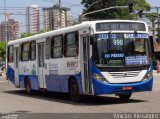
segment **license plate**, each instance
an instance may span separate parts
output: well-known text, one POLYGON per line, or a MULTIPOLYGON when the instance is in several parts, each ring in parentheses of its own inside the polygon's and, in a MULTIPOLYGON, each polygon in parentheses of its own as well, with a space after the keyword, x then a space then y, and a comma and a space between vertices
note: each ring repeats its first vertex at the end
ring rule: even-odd
POLYGON ((121 88, 124 90, 132 90, 134 88, 130 86, 125 86, 121 88))

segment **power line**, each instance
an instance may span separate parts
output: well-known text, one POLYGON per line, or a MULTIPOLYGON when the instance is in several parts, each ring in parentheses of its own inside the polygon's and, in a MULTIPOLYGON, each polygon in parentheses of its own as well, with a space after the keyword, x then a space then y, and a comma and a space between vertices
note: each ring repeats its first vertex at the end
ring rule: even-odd
POLYGON ((43 1, 55 3, 57 3, 57 2, 49 0, 41 0, 43 1))

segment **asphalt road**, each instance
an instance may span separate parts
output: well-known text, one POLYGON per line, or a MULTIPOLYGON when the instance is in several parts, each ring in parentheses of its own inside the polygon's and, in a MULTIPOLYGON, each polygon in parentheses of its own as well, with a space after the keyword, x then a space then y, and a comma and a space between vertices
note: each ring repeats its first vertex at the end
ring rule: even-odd
POLYGON ((59 93, 51 93, 35 92, 35 94, 30 96, 27 95, 23 89, 18 89, 14 87, 11 83, 6 80, 5 81, 5 76, 0 77, 0 113, 10 113, 14 112, 25 113, 160 113, 160 74, 158 74, 154 73, 154 82, 153 91, 151 92, 146 92, 134 93, 129 101, 120 101, 119 98, 114 96, 114 95, 92 96, 83 96, 80 102, 78 103, 70 101, 67 94, 59 93))

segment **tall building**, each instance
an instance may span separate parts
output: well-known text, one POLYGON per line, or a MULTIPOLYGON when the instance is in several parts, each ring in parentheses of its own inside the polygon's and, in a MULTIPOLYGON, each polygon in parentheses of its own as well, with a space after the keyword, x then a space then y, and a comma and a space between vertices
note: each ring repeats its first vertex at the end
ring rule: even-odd
POLYGON ((29 33, 38 33, 40 29, 40 20, 39 13, 39 9, 37 5, 32 5, 28 7, 27 6, 26 15, 26 32, 29 33))
POLYGON ((1 31, 0 29, 1 33, 1 41, 5 41, 6 37, 6 32, 7 30, 7 37, 8 41, 17 39, 18 37, 19 39, 19 22, 18 22, 13 19, 8 19, 7 24, 7 29, 6 31, 5 28, 5 22, 4 20, 1 24, 1 31))
POLYGON ((70 9, 65 7, 61 7, 61 11, 59 8, 59 5, 55 4, 57 5, 55 5, 52 7, 47 8, 43 8, 44 20, 44 28, 47 29, 51 30, 55 30, 69 26, 70 26, 70 9))
POLYGON ((44 18, 43 16, 43 20, 44 24, 43 22, 44 29, 49 29, 49 8, 44 8, 43 10, 44 18))

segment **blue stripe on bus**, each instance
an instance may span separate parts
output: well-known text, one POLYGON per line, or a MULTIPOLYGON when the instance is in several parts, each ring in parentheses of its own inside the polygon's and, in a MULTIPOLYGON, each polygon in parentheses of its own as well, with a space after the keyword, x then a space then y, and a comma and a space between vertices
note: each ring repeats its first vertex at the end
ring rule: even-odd
POLYGON ((14 84, 15 80, 14 71, 10 66, 8 66, 7 71, 7 76, 10 81, 14 84))
MULTIPOLYGON (((47 90, 50 91, 64 92, 68 92, 68 81, 67 79, 72 75, 46 75, 45 77, 47 90)), ((19 75, 19 87, 21 88, 25 88, 25 86, 24 82, 25 76, 27 76, 29 79, 31 83, 31 89, 35 90, 39 90, 39 86, 38 75, 23 75, 19 75)), ((8 65, 7 76, 8 74, 8 78, 15 86, 15 77, 14 70, 9 66, 8 65)), ((79 91, 81 95, 82 93, 82 88, 81 77, 81 73, 78 73, 78 74, 73 77, 75 77, 77 81, 79 86, 79 91)))
MULTIPOLYGON (((37 75, 27 75, 28 79, 29 78, 31 85, 31 89, 35 90, 39 90, 39 86, 38 77, 37 75)), ((19 78, 20 88, 25 88, 24 81, 26 75, 19 75, 19 78)))
MULTIPOLYGON (((50 91, 64 92, 68 92, 68 81, 67 79, 72 75, 46 75, 45 77, 47 90, 50 91)), ((24 82, 25 76, 27 76, 29 79, 31 83, 31 88, 34 90, 39 90, 39 84, 38 77, 37 75, 19 75, 19 84, 20 88, 25 88, 24 82)), ((11 67, 8 67, 8 78, 15 86, 15 82, 14 71, 11 67)), ((81 73, 80 73, 76 75, 75 76, 75 77, 77 80, 79 87, 79 91, 81 95, 82 93, 82 88, 81 77, 81 73)))
MULTIPOLYGON (((45 76, 46 80, 46 86, 48 91, 65 92, 68 92, 69 87, 68 86, 68 78, 72 75, 58 75, 54 74, 56 75, 47 75, 45 76)), ((79 91, 81 95, 82 92, 82 86, 80 78, 81 80, 81 73, 80 73, 75 76, 77 80, 79 87, 79 91)))
POLYGON ((54 91, 61 92, 59 91, 66 92, 68 91, 68 79, 67 81, 68 76, 64 76, 54 75, 47 75, 45 76, 46 80, 46 86, 48 91, 54 91))

